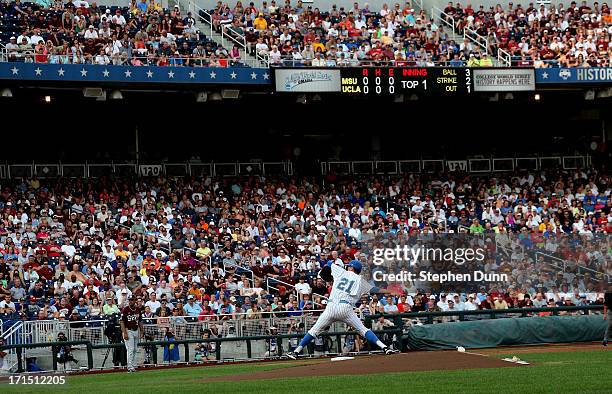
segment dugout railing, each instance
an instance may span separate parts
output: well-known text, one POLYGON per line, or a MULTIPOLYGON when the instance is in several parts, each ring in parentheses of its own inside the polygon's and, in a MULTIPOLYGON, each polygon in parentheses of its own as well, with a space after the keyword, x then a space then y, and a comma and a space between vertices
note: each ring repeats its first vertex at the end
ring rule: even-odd
MULTIPOLYGON (((264 335, 245 337, 232 337, 163 341, 150 341, 140 342, 138 345, 142 352, 151 352, 151 363, 144 364, 144 366, 160 366, 160 352, 171 346, 180 346, 182 359, 174 364, 214 362, 214 363, 256 360, 267 358, 271 359, 280 358, 285 352, 290 350, 287 340, 296 340, 302 337, 305 332, 292 334, 264 335), (196 352, 191 345, 204 344, 214 344, 214 357, 203 361, 196 361, 194 356, 196 352), (223 351, 223 344, 233 344, 244 342, 244 357, 239 358, 233 357, 222 357, 223 351), (276 345, 273 352, 262 357, 255 353, 254 343, 260 341, 275 341, 276 345)), ((89 341, 67 341, 59 342, 55 341, 46 343, 17 344, 1 346, 0 350, 7 351, 15 351, 17 358, 16 373, 26 372, 25 365, 25 351, 29 349, 46 349, 52 360, 51 369, 46 371, 59 371, 108 369, 115 368, 111 365, 105 366, 106 360, 110 359, 109 352, 115 349, 124 350, 123 343, 93 344, 89 341), (84 351, 86 355, 86 364, 77 368, 59 362, 58 354, 59 348, 64 346, 73 347, 73 352, 84 351), (94 351, 102 349, 102 354, 106 353, 101 366, 97 365, 102 358, 95 356, 94 351)), ((342 331, 340 332, 324 332, 318 336, 326 338, 335 338, 324 352, 318 352, 322 355, 344 354, 342 336, 355 336, 355 331, 342 331)), ((401 330, 396 328, 374 332, 378 334, 401 334, 401 330)), ((121 364, 125 366, 125 352, 121 351, 123 360, 121 364)))
MULTIPOLYGON (((139 342, 140 355, 138 363, 143 364, 142 359, 149 359, 145 366, 154 366, 165 365, 163 361, 164 350, 168 350, 168 346, 178 346, 180 358, 176 363, 216 363, 280 358, 286 352, 295 347, 308 328, 304 326, 295 332, 258 335, 239 336, 229 333, 222 337, 204 337, 204 329, 192 333, 192 337, 185 339, 178 338, 171 341, 157 340, 158 336, 152 340, 139 342), (204 345, 208 350, 205 358, 197 358, 198 351, 196 345, 204 345)), ((433 324, 447 322, 460 322, 476 319, 523 318, 534 316, 551 316, 601 313, 603 305, 559 307, 498 309, 466 311, 426 312, 391 314, 373 314, 364 317, 366 327, 374 328, 381 316, 393 322, 393 326, 380 330, 377 325, 374 332, 382 338, 387 338, 396 346, 401 346, 404 338, 414 324, 433 324)), ((26 354, 32 354, 30 350, 37 349, 37 357, 47 357, 47 371, 92 370, 115 368, 111 361, 118 351, 121 365, 125 363, 124 345, 120 342, 110 343, 96 343, 89 340, 78 340, 63 342, 27 343, 7 344, 0 349, 16 354, 16 372, 25 372, 26 354), (58 361, 58 346, 72 346, 77 356, 82 362, 78 365, 68 365, 58 361)), ((352 349, 345 346, 349 338, 355 340, 358 336, 355 331, 338 330, 339 326, 333 326, 330 330, 319 335, 325 345, 318 350, 313 346, 305 351, 308 356, 319 356, 343 354, 355 354, 374 350, 363 340, 364 348, 352 349)))
POLYGON ((479 319, 522 318, 536 316, 556 316, 568 314, 587 314, 603 311, 603 305, 588 305, 584 306, 563 306, 536 308, 520 308, 498 309, 466 310, 431 312, 416 312, 393 314, 373 314, 365 317, 366 321, 382 317, 388 318, 412 321, 416 323, 427 324, 432 324, 444 322, 458 322, 479 319))

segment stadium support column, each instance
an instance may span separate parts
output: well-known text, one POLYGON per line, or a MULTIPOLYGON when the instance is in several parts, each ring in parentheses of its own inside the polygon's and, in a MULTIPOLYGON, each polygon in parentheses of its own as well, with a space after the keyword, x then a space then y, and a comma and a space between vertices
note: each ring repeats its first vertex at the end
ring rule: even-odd
POLYGON ((135 154, 136 164, 139 164, 140 159, 139 150, 139 136, 138 127, 136 124, 135 129, 135 154))
POLYGON ((373 160, 379 160, 381 159, 380 154, 381 148, 380 135, 371 135, 371 155, 370 159, 373 160))

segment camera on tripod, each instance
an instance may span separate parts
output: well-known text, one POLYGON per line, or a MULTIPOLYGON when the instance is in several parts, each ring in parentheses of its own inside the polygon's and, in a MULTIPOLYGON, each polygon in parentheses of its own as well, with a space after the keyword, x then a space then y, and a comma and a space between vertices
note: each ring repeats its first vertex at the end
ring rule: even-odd
POLYGON ((119 319, 119 314, 108 315, 108 319, 104 330, 104 334, 108 339, 110 343, 118 343, 122 341, 122 333, 120 324, 119 319))
MULTIPOLYGON (((121 328, 120 323, 120 314, 113 314, 108 316, 105 325, 104 334, 108 339, 109 344, 118 344, 122 343, 123 337, 121 328)), ((113 353, 113 363, 115 366, 122 365, 126 365, 125 350, 124 346, 117 346, 119 347, 108 348, 107 352, 102 365, 103 367, 110 353, 111 349, 113 353)))

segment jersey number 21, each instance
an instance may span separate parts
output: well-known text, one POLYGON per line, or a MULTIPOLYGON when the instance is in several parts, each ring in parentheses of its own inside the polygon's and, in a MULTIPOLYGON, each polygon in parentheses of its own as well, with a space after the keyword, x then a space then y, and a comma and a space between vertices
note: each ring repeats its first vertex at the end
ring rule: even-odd
POLYGON ((342 278, 336 287, 340 290, 350 293, 355 281, 351 281, 349 282, 347 278, 342 278), (348 287, 346 287, 346 286, 348 282, 348 287))

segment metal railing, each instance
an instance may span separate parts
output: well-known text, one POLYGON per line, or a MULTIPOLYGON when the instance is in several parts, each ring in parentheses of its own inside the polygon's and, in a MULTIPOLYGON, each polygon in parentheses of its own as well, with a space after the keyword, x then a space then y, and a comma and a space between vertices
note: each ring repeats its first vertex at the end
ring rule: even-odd
POLYGON ((73 56, 72 53, 68 54, 62 54, 36 53, 30 50, 22 51, 11 51, 4 48, 0 50, 0 62, 18 62, 42 64, 83 64, 104 66, 111 65, 144 67, 148 66, 169 67, 217 67, 221 68, 232 67, 249 67, 258 68, 263 66, 258 60, 249 58, 244 54, 239 57, 223 57, 211 56, 205 57, 189 55, 182 55, 174 57, 163 57, 158 55, 136 56, 126 57, 128 56, 113 55, 100 58, 96 55, 88 55, 82 54, 78 56, 73 56))
MULTIPOLYGON (((440 22, 451 29, 453 33, 453 37, 456 39, 458 34, 462 35, 464 39, 467 39, 482 49, 489 56, 489 47, 488 38, 479 34, 474 30, 467 26, 462 29, 460 25, 453 16, 436 7, 432 7, 432 15, 440 22)), ((503 66, 510 66, 510 59, 504 56, 508 53, 505 53, 500 54, 498 51, 498 65, 503 66)))
POLYGON ((463 30, 463 36, 465 40, 466 38, 478 46, 488 55, 489 51, 488 38, 483 36, 479 34, 474 30, 466 26, 463 30))
POLYGON ((209 27, 211 35, 212 37, 213 31, 221 36, 222 46, 225 46, 226 40, 235 44, 239 47, 243 54, 243 59, 247 59, 253 65, 250 67, 269 67, 268 59, 262 56, 256 55, 255 59, 250 59, 248 55, 246 36, 235 31, 232 27, 222 23, 220 27, 220 32, 215 32, 214 27, 212 23, 212 15, 205 9, 196 4, 193 0, 188 0, 188 9, 193 13, 197 14, 197 20, 204 23, 209 27), (206 17, 202 17, 203 13, 206 17))
MULTIPOLYGON (((313 60, 302 60, 286 57, 282 57, 277 61, 270 61, 270 67, 318 67, 322 68, 335 67, 415 67, 466 67, 466 62, 462 61, 433 61, 420 59, 416 60, 377 60, 363 59, 359 60, 353 59, 334 59, 331 64, 317 65, 313 65, 313 60)), ((322 57, 321 61, 326 61, 322 57)))
MULTIPOLYGON (((256 325, 260 322, 253 320, 254 326, 244 326, 249 320, 185 323, 176 321, 173 329, 178 333, 173 341, 163 341, 165 330, 170 325, 158 324, 157 330, 138 346, 145 351, 149 358, 148 365, 160 365, 158 351, 170 345, 183 345, 183 363, 193 363, 197 360, 192 356, 198 349, 192 345, 215 344, 210 349, 214 356, 211 360, 206 356, 206 361, 217 362, 281 357, 285 351, 290 350, 316 320, 316 316, 308 316, 303 325, 296 324, 298 319, 294 316, 291 330, 277 321, 269 321, 268 324, 279 324, 274 333, 270 333, 271 325, 256 325), (204 336, 204 332, 213 324, 225 324, 225 327, 235 327, 235 330, 215 329, 220 336, 204 336), (239 336, 239 331, 248 335, 239 336)), ((603 305, 588 305, 590 306, 496 309, 486 310, 406 313, 396 314, 373 314, 365 317, 365 325, 371 327, 374 320, 381 316, 393 320, 394 326, 390 329, 373 331, 382 338, 391 337, 392 344, 402 346, 403 335, 408 332, 413 324, 434 324, 442 322, 460 322, 482 318, 486 319, 509 318, 528 318, 532 316, 565 315, 598 313, 603 310, 603 305)), ((0 349, 16 355, 15 372, 24 372, 24 362, 27 353, 44 355, 51 358, 51 369, 57 371, 60 367, 56 349, 60 346, 71 346, 76 351, 85 351, 87 363, 82 368, 90 370, 103 368, 110 351, 124 349, 123 343, 97 343, 90 340, 70 340, 62 342, 18 343, 5 344, 0 349), (52 351, 35 352, 35 349, 52 349, 52 351)), ((331 326, 330 331, 319 334, 322 338, 329 338, 329 343, 324 350, 324 354, 336 354, 345 353, 342 337, 355 336, 356 332, 347 330, 343 324, 331 326)), ((154 325, 146 325, 145 330, 150 329, 154 325)), ((66 371, 70 366, 65 364, 66 371)))
MULTIPOLYGON (((192 12, 192 17, 194 13, 197 15, 196 20, 202 22, 209 27, 207 29, 212 37, 214 31, 212 23, 212 17, 208 11, 198 6, 193 1, 187 0, 182 0, 187 2, 187 8, 189 12, 192 12), (202 17, 201 13, 203 13, 207 18, 202 17)), ((176 0, 177 4, 181 8, 184 4, 181 3, 181 0, 176 0)))
POLYGON ((506 51, 498 47, 497 50, 497 56, 499 64, 506 67, 511 67, 512 65, 512 56, 506 51))
POLYGON ((591 167, 591 157, 587 155, 573 155, 567 156, 526 157, 505 158, 485 158, 458 160, 395 160, 373 161, 321 161, 320 166, 322 175, 333 173, 339 175, 359 175, 382 174, 391 175, 409 173, 428 173, 461 171, 471 173, 481 173, 512 172, 516 170, 522 170, 533 171, 558 168, 566 170, 571 170, 591 167), (462 166, 457 166, 457 162, 461 162, 462 166))
MULTIPOLYGON (((0 164, 0 179, 30 178, 34 176, 41 178, 55 178, 59 177, 76 178, 96 178, 102 176, 140 176, 139 163, 118 163, 114 162, 98 163, 47 163, 32 162, 30 163, 0 164)), ((255 176, 259 175, 266 176, 293 176, 293 163, 289 161, 273 162, 254 161, 255 162, 227 162, 223 163, 209 162, 155 163, 162 168, 158 176, 176 177, 191 176, 255 176)))
MULTIPOLYGON (((209 27, 212 36, 213 32, 220 34, 222 40, 221 45, 225 47, 226 40, 239 46, 245 58, 246 58, 246 41, 245 37, 239 34, 228 26, 224 25, 221 25, 220 32, 215 32, 214 27, 212 23, 212 16, 207 10, 199 6, 194 1, 188 1, 188 10, 197 15, 197 20, 204 23, 209 27), (206 17, 202 17, 203 13, 206 17), (229 32, 233 34, 228 34, 229 32)), ((179 1, 179 7, 180 5, 180 0, 179 1)))
POLYGON ((446 13, 442 10, 434 6, 431 10, 431 14, 434 18, 434 21, 440 22, 440 24, 444 25, 451 30, 454 40, 456 41, 458 31, 458 27, 456 23, 455 18, 451 15, 446 13))
MULTIPOLYGON (((547 258, 557 262, 558 263, 550 262, 546 262, 550 265, 558 269, 563 270, 560 272, 566 272, 568 262, 562 258, 546 253, 537 250, 534 254, 537 262, 538 256, 543 256, 547 258)), ((607 283, 612 283, 612 275, 606 273, 598 270, 581 265, 577 263, 570 263, 572 267, 578 268, 578 274, 581 271, 585 271, 590 273, 597 277, 602 277, 603 279, 607 279, 607 283)))
POLYGON ((603 311, 603 305, 587 305, 585 306, 562 306, 535 308, 524 308, 490 309, 464 310, 435 312, 415 312, 395 314, 375 314, 365 317, 368 319, 375 319, 381 316, 388 317, 406 319, 416 319, 424 324, 433 324, 442 322, 470 320, 470 317, 485 319, 510 318, 525 318, 542 314, 556 316, 569 313, 586 314, 603 311))
POLYGON ((409 3, 411 3, 412 7, 417 9, 417 15, 419 11, 424 11, 424 5, 423 0, 413 0, 409 3))
MULTIPOLYGON (((266 275, 266 287, 269 289, 273 289, 277 291, 280 290, 273 284, 280 284, 284 286, 289 288, 289 291, 295 291, 297 295, 299 300, 302 300, 302 296, 297 290, 294 285, 276 278, 272 278, 266 275)), ((329 300, 328 296, 310 293, 314 304, 314 296, 319 297, 325 300, 329 300)), ((319 306, 322 304, 315 304, 319 306)))
MULTIPOLYGON (((21 333, 23 329, 23 321, 15 321, 11 327, 0 335, 2 337, 5 344, 16 344, 21 343, 21 333)), ((13 369, 17 364, 17 353, 15 349, 9 349, 5 357, 4 361, 7 370, 13 369)), ((4 322, 0 325, 3 326, 4 322)))
MULTIPOLYGON (((301 330, 292 334, 261 335, 242 337, 235 336, 202 338, 185 340, 159 341, 147 341, 138 343, 138 347, 151 356, 150 362, 144 364, 151 366, 163 365, 159 360, 159 352, 171 345, 178 346, 183 345, 183 363, 191 364, 192 363, 199 364, 204 361, 194 358, 197 350, 191 345, 214 344, 213 351, 214 355, 212 359, 206 357, 206 361, 219 362, 229 361, 234 362, 238 360, 247 361, 261 359, 279 358, 287 351, 294 347, 298 339, 304 335, 305 331, 301 330), (232 352, 232 357, 223 357, 223 350, 226 346, 242 350, 236 358, 236 351, 232 352), (264 343, 256 349, 257 342, 264 343), (291 342, 285 345, 284 340, 291 342), (246 344, 243 348, 242 343, 246 344)), ((123 351, 125 347, 124 343, 94 344, 88 341, 65 341, 47 343, 4 345, 0 350, 13 350, 17 355, 16 373, 25 373, 24 363, 26 349, 51 349, 44 352, 52 358, 50 369, 55 372, 61 369, 56 350, 61 346, 84 347, 86 364, 77 370, 87 370, 104 369, 104 365, 110 351, 118 350, 123 351), (101 350, 99 354, 94 354, 94 350, 101 350), (104 361, 101 360, 105 351, 104 361)), ((336 338, 326 348, 324 354, 344 354, 342 336, 356 336, 355 331, 331 331, 318 334, 324 338, 336 338)), ((382 331, 377 330, 373 333, 380 335, 396 335, 398 339, 401 334, 401 329, 395 328, 382 331)), ((63 371, 73 370, 69 364, 64 363, 63 371)), ((121 363, 125 365, 125 358, 121 363)), ((106 369, 114 368, 110 366, 106 369)))

